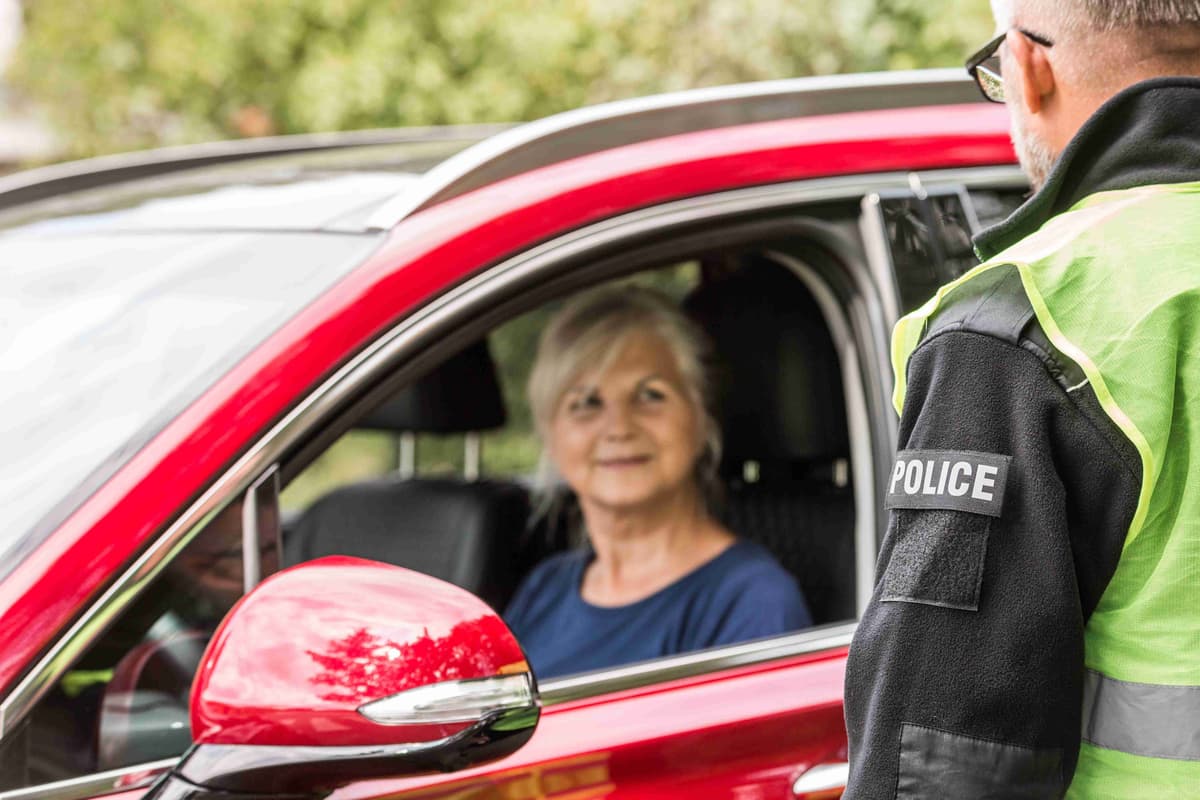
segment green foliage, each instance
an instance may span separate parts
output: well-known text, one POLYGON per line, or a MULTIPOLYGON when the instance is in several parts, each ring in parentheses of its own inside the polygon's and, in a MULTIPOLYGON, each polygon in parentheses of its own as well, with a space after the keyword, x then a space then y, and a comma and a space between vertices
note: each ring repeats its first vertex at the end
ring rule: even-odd
POLYGON ((329 448, 298 477, 285 487, 280 499, 284 511, 295 511, 304 508, 327 492, 337 487, 383 475, 397 468, 398 448, 394 437, 374 431, 350 431, 329 448))
POLYGON ((237 136, 393 126, 525 120, 590 103, 656 92, 743 81, 840 72, 955 65, 991 31, 987 2, 957 3, 951 0, 553 0, 252 0, 40 0, 26 4, 26 34, 8 75, 10 82, 44 104, 75 156, 237 136))

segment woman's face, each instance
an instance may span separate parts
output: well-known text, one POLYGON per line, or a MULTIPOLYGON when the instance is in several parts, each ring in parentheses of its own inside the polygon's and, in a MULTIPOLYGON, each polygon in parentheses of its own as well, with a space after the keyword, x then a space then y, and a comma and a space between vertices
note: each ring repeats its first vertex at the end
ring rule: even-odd
POLYGON ((585 371, 570 385, 559 402, 549 428, 549 453, 566 481, 579 496, 585 508, 591 504, 616 510, 653 509, 656 504, 668 503, 681 492, 694 491, 694 466, 700 454, 700 417, 690 400, 685 381, 668 346, 660 337, 646 330, 629 335, 620 351, 603 371, 585 371))

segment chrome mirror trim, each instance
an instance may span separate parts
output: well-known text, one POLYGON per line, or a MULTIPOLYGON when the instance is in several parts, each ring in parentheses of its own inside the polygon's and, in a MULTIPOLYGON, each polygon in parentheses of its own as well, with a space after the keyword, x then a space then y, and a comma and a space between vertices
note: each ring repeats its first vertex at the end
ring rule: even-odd
POLYGON ((364 704, 357 709, 358 713, 372 721, 384 725, 415 725, 478 722, 495 713, 533 709, 537 704, 537 694, 532 675, 526 672, 517 674, 473 679, 444 681, 414 688, 364 704))

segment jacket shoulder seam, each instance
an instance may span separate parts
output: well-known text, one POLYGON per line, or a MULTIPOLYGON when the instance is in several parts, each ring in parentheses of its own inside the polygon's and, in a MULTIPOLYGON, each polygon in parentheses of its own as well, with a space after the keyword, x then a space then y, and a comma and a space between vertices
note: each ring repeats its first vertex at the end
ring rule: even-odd
MULTIPOLYGON (((981 337, 988 339, 1012 351, 1037 362, 1041 367, 1046 377, 1073 412, 1083 419, 1129 476, 1140 483, 1142 477, 1139 469, 1135 469, 1105 433, 1098 426, 1091 416, 1083 412, 1064 386, 1055 377, 1045 360, 1038 354, 1019 344, 1013 344, 989 333, 972 330, 954 323, 921 341, 910 356, 910 360, 927 345, 945 336, 956 334, 981 337)), ((1114 428, 1117 424, 1106 416, 1105 417, 1114 428)), ((1118 429, 1119 436, 1127 440, 1124 433, 1118 429)))

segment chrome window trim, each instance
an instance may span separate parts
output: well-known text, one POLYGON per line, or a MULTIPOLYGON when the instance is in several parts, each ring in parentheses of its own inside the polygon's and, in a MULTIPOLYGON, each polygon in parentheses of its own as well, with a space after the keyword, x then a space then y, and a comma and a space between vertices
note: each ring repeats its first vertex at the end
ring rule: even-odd
MULTIPOLYGON (((104 626, 122 612, 165 566, 232 499, 243 492, 313 426, 381 372, 410 356, 433 334, 476 310, 498 291, 554 269, 559 262, 646 233, 703 221, 800 204, 853 199, 871 188, 908 186, 908 172, 855 175, 754 187, 693 198, 639 210, 576 230, 525 251, 464 282, 404 319, 364 349, 317 388, 263 436, 160 534, 135 561, 80 617, 0 703, 0 741, 14 728, 32 707, 98 637, 104 626)), ((990 186, 991 170, 966 169, 926 173, 927 178, 990 186)), ((803 643, 803 635, 742 647, 761 647, 776 655, 763 656, 763 660, 786 657, 788 643, 803 643)), ((718 654, 695 656, 714 659, 710 665, 725 664, 718 654)), ((554 697, 560 681, 545 684, 554 697)), ((728 665, 748 664, 734 655, 728 665)), ((604 674, 593 678, 605 685, 604 674)))
POLYGON ((873 192, 863 197, 860 208, 859 231, 871 275, 881 287, 880 297, 885 317, 894 324, 900 318, 898 288, 890 263, 888 236, 878 223, 878 219, 882 216, 878 192, 873 192))
POLYGON ((949 184, 964 184, 968 189, 993 188, 1016 189, 1028 189, 1029 181, 1017 163, 1003 165, 981 167, 959 168, 943 170, 920 170, 912 173, 923 188, 935 188, 949 184))
POLYGON ((132 790, 147 786, 162 774, 168 771, 178 762, 179 758, 171 758, 103 772, 31 787, 0 792, 0 800, 76 800, 132 790), (126 779, 145 774, 140 778, 124 783, 126 779))
POLYGON ((799 633, 628 665, 606 670, 579 674, 546 681, 538 686, 544 708, 617 692, 641 688, 665 682, 693 677, 849 646, 857 623, 850 622, 806 630, 799 633))
POLYGON ((242 514, 243 594, 247 594, 263 580, 261 557, 264 532, 259 530, 260 513, 265 492, 274 511, 274 530, 267 532, 273 539, 276 571, 282 563, 282 546, 279 522, 280 471, 278 463, 274 464, 253 483, 244 495, 242 514))

